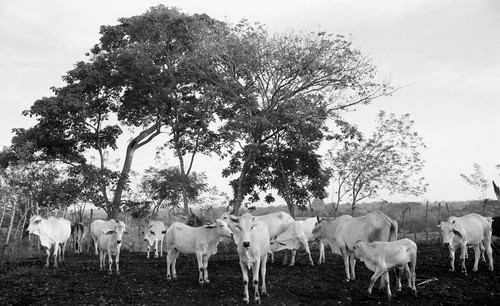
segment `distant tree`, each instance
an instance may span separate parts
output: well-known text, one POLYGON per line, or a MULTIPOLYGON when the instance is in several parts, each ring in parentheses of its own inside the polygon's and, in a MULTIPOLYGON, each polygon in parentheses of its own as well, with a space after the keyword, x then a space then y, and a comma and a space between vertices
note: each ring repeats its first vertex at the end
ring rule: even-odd
POLYGON ((487 199, 487 191, 489 187, 489 180, 486 179, 483 171, 481 166, 477 163, 473 163, 473 167, 474 171, 471 175, 460 174, 460 177, 469 185, 475 189, 478 195, 481 200, 487 199))
POLYGON ((371 137, 366 139, 362 137, 344 142, 341 148, 328 150, 328 159, 331 163, 338 185, 336 210, 341 199, 345 196, 349 196, 351 203, 351 213, 353 214, 357 203, 364 199, 376 196, 380 190, 385 190, 392 194, 407 194, 418 195, 424 193, 427 185, 422 178, 413 178, 422 171, 424 163, 419 150, 426 147, 423 140, 418 134, 412 130, 413 122, 407 114, 398 118, 393 114, 387 114, 381 110, 378 115, 376 128, 371 137))
POLYGON ((141 184, 141 188, 146 195, 148 199, 151 199, 150 207, 152 215, 155 216, 160 208, 164 208, 171 207, 171 208, 179 206, 183 199, 182 191, 185 190, 187 199, 192 203, 196 200, 200 193, 204 191, 207 186, 206 182, 207 176, 203 173, 197 174, 196 172, 192 172, 188 177, 186 182, 186 176, 182 174, 178 167, 171 167, 159 169, 158 168, 150 167, 146 171, 141 184))
MULTIPOLYGON (((252 194, 251 200, 259 200, 255 195, 269 187, 264 185, 257 175, 269 169, 261 167, 270 163, 258 160, 276 153, 276 135, 280 134, 281 140, 292 150, 293 132, 299 138, 308 133, 315 135, 315 139, 307 155, 314 157, 315 144, 328 135, 326 120, 355 105, 366 104, 373 99, 390 93, 392 89, 386 82, 377 81, 375 67, 360 51, 352 47, 351 42, 342 36, 332 36, 323 32, 296 35, 292 33, 271 35, 260 25, 251 25, 244 21, 235 26, 224 41, 212 40, 211 44, 205 44, 206 60, 218 64, 205 66, 216 68, 206 73, 220 90, 220 97, 226 101, 227 112, 221 114, 223 124, 221 131, 233 145, 229 151, 231 158, 228 167, 222 172, 225 177, 237 174, 237 178, 231 182, 234 192, 234 211, 238 213, 245 197, 252 194), (307 120, 317 120, 317 122, 306 127, 307 120), (304 124, 296 128, 291 122, 304 124)), ((273 167, 274 182, 284 175, 277 162, 273 167)), ((287 186, 294 183, 282 183, 281 193, 285 196, 291 192, 287 186)))

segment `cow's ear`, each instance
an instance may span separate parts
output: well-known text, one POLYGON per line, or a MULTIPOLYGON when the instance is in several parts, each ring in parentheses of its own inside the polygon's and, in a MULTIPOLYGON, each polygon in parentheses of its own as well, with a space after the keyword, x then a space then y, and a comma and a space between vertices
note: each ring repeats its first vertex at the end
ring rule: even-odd
POLYGON ((236 223, 239 223, 239 217, 232 215, 230 216, 230 220, 236 223))
POLYGON ((125 231, 124 230, 123 235, 129 235, 129 232, 125 231))
POLYGON ((216 224, 209 224, 205 225, 205 228, 210 229, 214 228, 216 224))
POLYGON ((319 216, 317 216, 317 223, 321 223, 321 220, 319 216))
POLYGON ((463 236, 457 229, 453 228, 453 233, 461 239, 463 236))
POLYGON ((154 231, 150 231, 151 236, 152 235, 155 235, 155 232, 154 231))
POLYGON ((162 234, 165 234, 166 232, 166 230, 162 231, 162 234))

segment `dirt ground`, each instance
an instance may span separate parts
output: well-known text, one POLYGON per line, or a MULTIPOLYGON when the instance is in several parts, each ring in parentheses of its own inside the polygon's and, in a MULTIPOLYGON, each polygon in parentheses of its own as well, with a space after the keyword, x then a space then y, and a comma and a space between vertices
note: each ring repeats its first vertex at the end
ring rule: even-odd
MULTIPOLYGON (((200 287, 194 257, 179 256, 178 264, 178 280, 171 282, 166 281, 166 259, 147 259, 144 253, 123 252, 121 258, 121 276, 111 275, 99 271, 98 258, 92 254, 75 254, 69 250, 65 263, 58 269, 43 269, 44 255, 40 250, 40 257, 16 263, 5 264, 0 273, 0 305, 207 305, 233 305, 242 304, 243 293, 242 278, 237 256, 232 254, 215 254, 209 262, 210 285, 200 287)), ((354 282, 345 282, 341 256, 332 255, 328 249, 325 265, 308 266, 306 254, 300 250, 295 267, 282 266, 280 262, 282 254, 277 254, 277 262, 268 265, 267 276, 267 287, 269 296, 262 298, 262 305, 323 305, 346 304, 387 304, 385 291, 375 288, 371 296, 366 291, 372 273, 359 261, 356 267, 357 277, 354 282)), ((472 274, 473 256, 471 249, 467 261, 468 275, 460 274, 458 258, 456 264, 458 271, 450 273, 447 248, 436 244, 418 244, 417 284, 436 277, 436 280, 417 285, 418 297, 413 297, 404 280, 402 292, 396 292, 392 281, 393 300, 388 304, 411 305, 497 305, 500 301, 500 256, 494 253, 495 271, 491 273, 484 262, 480 262, 479 271, 472 274)), ((313 248, 313 259, 317 261, 318 251, 313 248)))

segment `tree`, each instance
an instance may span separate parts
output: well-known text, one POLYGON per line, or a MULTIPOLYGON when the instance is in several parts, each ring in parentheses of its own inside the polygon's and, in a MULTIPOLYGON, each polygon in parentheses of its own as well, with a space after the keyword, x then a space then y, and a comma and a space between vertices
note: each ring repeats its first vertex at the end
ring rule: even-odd
POLYGON ((223 27, 223 24, 204 15, 187 16, 174 9, 158 6, 150 9, 143 15, 120 19, 118 25, 101 27, 101 41, 92 48, 87 62, 79 62, 64 78, 68 85, 59 89, 54 89, 55 96, 39 100, 24 114, 38 117, 39 123, 30 130, 18 129, 15 143, 19 150, 24 149, 27 143, 34 156, 50 159, 59 159, 72 165, 76 163, 96 174, 95 181, 100 183, 100 202, 94 204, 107 208, 108 218, 116 218, 122 204, 122 194, 126 187, 135 151, 149 143, 153 139, 170 128, 174 149, 182 164, 181 157, 187 152, 203 152, 201 147, 212 142, 207 129, 214 113, 206 93, 203 76, 198 73, 196 51, 208 36, 204 33, 215 27, 223 27), (111 124, 104 126, 106 122, 117 122, 121 125, 132 127, 137 134, 129 141, 122 169, 118 176, 112 198, 108 196, 108 178, 115 177, 105 165, 104 150, 116 148, 116 141, 121 131, 119 125, 111 124), (98 151, 100 158, 99 170, 90 168, 84 155, 91 148, 98 151))
POLYGON ((480 199, 482 200, 487 199, 487 191, 489 186, 489 182, 485 177, 481 166, 477 163, 473 163, 473 167, 474 171, 471 175, 460 174, 460 177, 469 185, 475 189, 478 194, 480 199))
POLYGON ((193 202, 198 198, 199 194, 207 188, 206 181, 207 177, 204 173, 198 174, 196 172, 192 172, 187 178, 187 182, 185 181, 186 177, 180 170, 178 167, 171 167, 159 169, 150 166, 146 171, 141 183, 141 188, 146 195, 146 197, 152 201, 150 205, 151 213, 154 218, 160 208, 173 207, 171 208, 178 207, 182 199, 184 202, 184 193, 189 202, 193 202))
MULTIPOLYGON (((319 123, 310 126, 307 132, 318 133, 317 142, 329 133, 324 121, 355 105, 366 104, 376 97, 389 94, 392 90, 387 82, 377 81, 375 68, 371 63, 360 51, 353 48, 350 41, 341 36, 334 37, 323 32, 296 35, 292 33, 271 36, 259 25, 253 26, 244 21, 234 27, 232 31, 224 41, 215 41, 204 48, 212 49, 206 59, 217 64, 204 66, 217 68, 206 73, 221 90, 219 95, 227 102, 226 112, 220 114, 224 124, 220 131, 233 143, 230 149, 231 159, 229 165, 223 172, 225 177, 239 173, 238 177, 231 182, 234 192, 234 211, 238 212, 245 196, 256 192, 256 188, 264 189, 256 174, 266 170, 256 161, 262 156, 271 156, 277 134, 286 132, 291 126, 286 116, 292 116, 292 122, 305 122, 317 116, 319 123)), ((297 134, 302 135, 307 130, 297 130, 297 134)), ((294 137, 283 137, 280 139, 288 141, 294 137)), ((277 170, 273 175, 283 175, 277 170)), ((310 153, 316 149, 312 145, 310 153)))
POLYGON ((423 140, 412 128, 414 123, 407 114, 398 118, 393 114, 387 115, 384 111, 380 111, 377 120, 377 126, 371 137, 366 139, 360 134, 357 138, 343 142, 342 147, 337 149, 330 149, 328 153, 328 159, 331 163, 337 182, 337 197, 336 210, 343 196, 348 195, 351 202, 351 210, 353 215, 357 203, 364 199, 376 196, 381 190, 385 190, 392 194, 406 194, 419 195, 425 192, 427 186, 423 177, 415 178, 423 169, 424 163, 419 150, 426 147, 423 140))

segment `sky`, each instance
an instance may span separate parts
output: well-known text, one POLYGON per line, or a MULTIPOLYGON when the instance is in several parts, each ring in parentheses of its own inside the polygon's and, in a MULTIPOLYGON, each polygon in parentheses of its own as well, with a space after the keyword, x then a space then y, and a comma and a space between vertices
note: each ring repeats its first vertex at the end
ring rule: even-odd
MULTIPOLYGON (((377 67, 381 78, 390 79, 393 86, 400 88, 391 96, 377 99, 371 105, 358 107, 355 112, 347 113, 346 118, 367 134, 371 133, 376 115, 380 110, 401 115, 408 113, 415 122, 414 129, 422 136, 427 147, 422 153, 427 165, 422 173, 429 185, 427 192, 420 196, 382 195, 370 200, 409 201, 461 201, 478 199, 479 195, 476 190, 465 183, 459 175, 473 173, 473 163, 480 163, 488 180, 500 181, 500 171, 494 168, 500 161, 500 1, 492 0, 256 0, 180 0, 176 1, 130 0, 94 0, 78 1, 56 0, 24 0, 20 1, 0 0, 0 147, 10 146, 13 128, 28 128, 36 123, 35 119, 22 116, 22 111, 27 109, 38 99, 52 95, 50 88, 64 85, 61 78, 77 61, 85 60, 85 53, 98 42, 100 25, 116 25, 119 18, 143 14, 149 8, 160 4, 177 7, 184 13, 205 13, 215 19, 235 23, 244 18, 250 21, 265 24, 271 32, 325 31, 332 34, 350 35, 354 45, 370 58, 377 67)), ((228 162, 214 156, 200 158, 195 164, 195 171, 208 174, 209 184, 229 193, 228 180, 221 177, 221 170, 228 162)), ((157 147, 167 140, 159 138, 145 148, 138 149, 132 167, 137 171, 155 165, 154 159, 157 147)), ((120 149, 112 155, 124 160, 127 139, 123 139, 120 149)), ((496 198, 491 187, 487 197, 496 198)), ((176 160, 169 157, 168 163, 175 166, 176 160)))

